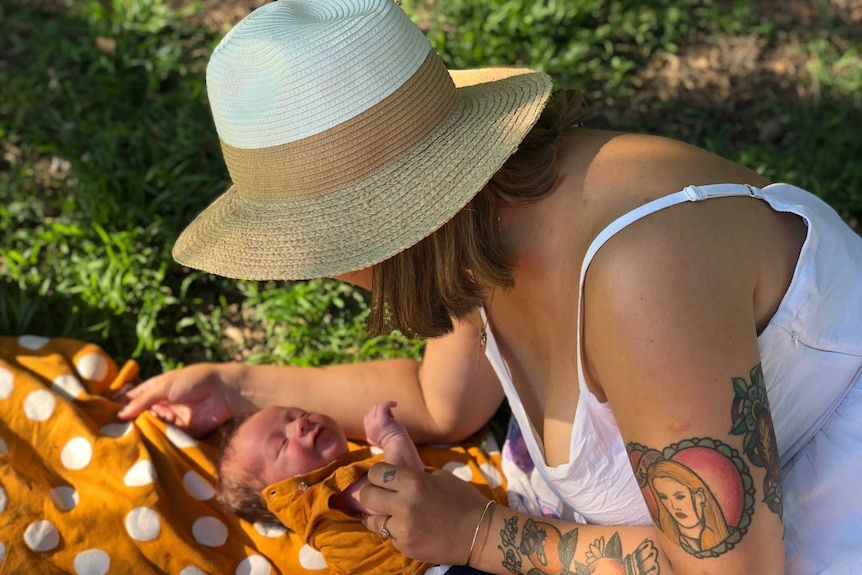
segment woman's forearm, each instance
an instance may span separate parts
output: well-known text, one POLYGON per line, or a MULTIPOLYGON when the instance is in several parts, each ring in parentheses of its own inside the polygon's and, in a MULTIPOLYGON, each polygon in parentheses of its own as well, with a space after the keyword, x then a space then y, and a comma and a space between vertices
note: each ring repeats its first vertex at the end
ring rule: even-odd
POLYGON ((307 410, 327 414, 340 423, 349 437, 365 440, 363 418, 373 404, 388 400, 397 401, 400 407, 398 416, 412 433, 434 436, 434 424, 417 389, 417 362, 405 359, 330 366, 316 368, 266 365, 237 365, 235 385, 239 392, 237 400, 230 405, 238 412, 246 412, 273 405, 295 405, 307 410))
POLYGON ((452 333, 427 341, 423 360, 394 359, 336 365, 317 368, 261 365, 251 366, 236 364, 226 367, 239 394, 231 399, 231 408, 237 412, 244 412, 271 405, 296 405, 308 410, 328 414, 342 425, 349 438, 364 439, 363 417, 373 404, 394 401, 398 404, 396 416, 404 424, 413 440, 418 443, 458 442, 473 434, 489 421, 503 400, 503 392, 495 373, 482 352, 478 327, 479 319, 472 321, 457 322, 452 333))
POLYGON ((666 575, 673 573, 657 539, 662 535, 653 527, 621 527, 578 524, 552 519, 532 516, 499 506, 495 506, 490 509, 480 529, 469 566, 489 573, 508 574, 527 574, 535 570, 547 574, 646 575, 666 575))
POLYGON ((350 438, 365 440, 363 418, 373 404, 392 400, 398 403, 397 416, 417 443, 456 441, 474 432, 487 421, 499 405, 500 397, 481 393, 481 386, 476 386, 478 393, 469 390, 473 382, 439 382, 432 373, 424 372, 421 363, 407 359, 393 359, 313 368, 284 366, 233 364, 225 367, 230 373, 231 386, 240 392, 230 399, 232 410, 236 413, 248 412, 270 405, 295 405, 307 410, 325 413, 340 423, 350 438), (454 418, 452 414, 464 414, 454 418))
POLYGON ((480 530, 469 565, 486 572, 504 575, 533 573, 556 574, 635 575, 713 575, 784 574, 783 559, 767 546, 751 540, 728 546, 724 553, 706 554, 697 558, 652 526, 606 526, 570 523, 564 521, 532 516, 499 506, 493 506, 480 530))

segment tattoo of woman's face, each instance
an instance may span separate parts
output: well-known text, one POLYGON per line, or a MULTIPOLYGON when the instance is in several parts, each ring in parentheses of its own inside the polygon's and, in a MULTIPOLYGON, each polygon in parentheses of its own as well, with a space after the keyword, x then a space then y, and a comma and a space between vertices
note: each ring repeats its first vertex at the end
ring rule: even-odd
MULTIPOLYGON (((755 494, 754 481, 748 467, 737 450, 719 440, 708 438, 691 438, 658 450, 635 443, 628 443, 627 450, 648 507, 658 528, 687 552, 698 557, 715 557, 733 548, 747 531, 754 511, 755 494)), ((750 370, 749 378, 732 377, 734 395, 731 411, 731 435, 742 435, 742 451, 752 465, 765 468, 764 501, 769 509, 781 516, 782 501, 778 452, 760 363, 750 370)))
POLYGON ((754 509, 754 491, 749 470, 736 450, 717 440, 706 438, 692 438, 669 446, 660 451, 630 442, 627 448, 638 482, 656 526, 668 537, 689 553, 698 557, 714 557, 732 549, 747 531, 754 509))

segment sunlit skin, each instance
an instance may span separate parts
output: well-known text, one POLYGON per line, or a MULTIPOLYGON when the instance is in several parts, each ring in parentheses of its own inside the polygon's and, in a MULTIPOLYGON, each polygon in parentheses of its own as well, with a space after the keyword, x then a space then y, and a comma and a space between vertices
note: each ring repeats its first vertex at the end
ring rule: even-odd
POLYGON ((703 518, 701 510, 705 500, 702 490, 691 492, 685 485, 671 478, 655 478, 653 484, 661 502, 670 514, 677 522, 683 535, 696 540, 700 538, 700 534, 703 529, 703 518))
POLYGON ((270 407, 255 413, 237 430, 232 442, 235 454, 228 465, 239 467, 245 475, 257 476, 265 486, 319 468, 349 451, 347 440, 341 428, 328 416, 317 413, 310 413, 295 407, 270 407))

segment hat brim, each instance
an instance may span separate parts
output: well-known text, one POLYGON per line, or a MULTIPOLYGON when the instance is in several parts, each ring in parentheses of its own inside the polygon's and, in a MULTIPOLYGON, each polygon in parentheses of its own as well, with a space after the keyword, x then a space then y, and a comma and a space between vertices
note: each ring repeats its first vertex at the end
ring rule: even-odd
POLYGON ((290 280, 333 276, 370 267, 417 243, 443 225, 465 206, 513 153, 539 117, 551 93, 552 81, 545 73, 525 69, 489 68, 450 72, 459 97, 450 115, 417 147, 364 180, 353 185, 312 197, 304 196, 278 203, 250 201, 234 185, 219 197, 182 232, 173 249, 173 257, 180 264, 225 277, 254 280, 290 280))

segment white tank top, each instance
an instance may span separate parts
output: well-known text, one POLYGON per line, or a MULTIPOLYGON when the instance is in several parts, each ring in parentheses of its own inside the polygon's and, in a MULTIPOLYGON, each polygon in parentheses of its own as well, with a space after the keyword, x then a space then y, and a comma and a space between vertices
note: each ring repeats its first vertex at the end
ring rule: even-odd
MULTIPOLYGON (((809 228, 790 285, 778 309, 757 340, 783 466, 817 432, 855 381, 862 379, 862 239, 849 228, 832 208, 809 192, 787 184, 772 184, 762 189, 740 184, 720 184, 692 187, 648 203, 615 220, 597 236, 588 249, 581 267, 580 284, 581 301, 586 270, 595 254, 609 238, 633 222, 665 208, 687 201, 700 201, 714 197, 751 196, 767 202, 776 211, 798 214, 809 228)), ((485 352, 500 380, 533 461, 545 481, 568 506, 590 523, 612 525, 649 525, 652 521, 636 481, 610 405, 599 402, 586 385, 581 358, 581 328, 578 324, 577 357, 580 397, 574 417, 568 463, 547 467, 534 428, 526 414, 489 326, 485 352)))

